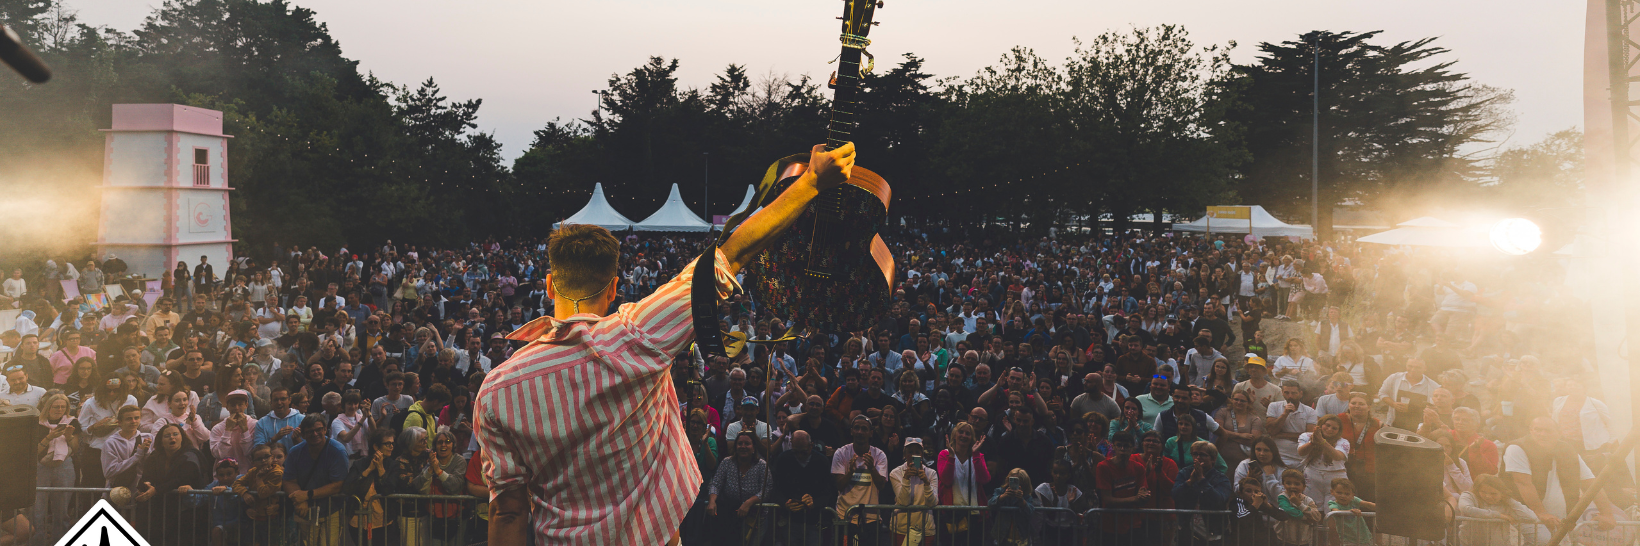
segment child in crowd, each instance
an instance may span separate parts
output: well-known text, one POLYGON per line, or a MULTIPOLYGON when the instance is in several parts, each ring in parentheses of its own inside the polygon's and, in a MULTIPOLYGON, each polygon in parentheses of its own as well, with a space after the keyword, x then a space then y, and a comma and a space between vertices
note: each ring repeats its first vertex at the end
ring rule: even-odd
POLYGON ((1322 520, 1322 514, 1312 498, 1305 494, 1305 477, 1302 471, 1295 469, 1283 470, 1281 481, 1285 491, 1276 499, 1276 505, 1287 517, 1275 525, 1277 543, 1283 546, 1299 546, 1311 544, 1313 536, 1313 527, 1322 520))
POLYGON ((1240 537, 1239 542, 1245 544, 1262 545, 1274 543, 1273 522, 1286 516, 1273 503, 1269 502, 1265 494, 1263 484, 1256 478, 1248 477, 1242 479, 1238 485, 1234 508, 1235 524, 1235 536, 1240 537))
POLYGON ((247 507, 248 520, 241 525, 242 543, 248 546, 281 546, 286 543, 285 528, 280 517, 281 500, 277 493, 282 490, 284 461, 286 452, 282 444, 274 442, 261 445, 253 449, 251 456, 253 468, 235 481, 233 489, 247 507))
POLYGON ((1462 544, 1484 546, 1518 544, 1522 536, 1535 536, 1536 515, 1521 502, 1509 496, 1505 482, 1496 475, 1482 475, 1476 479, 1472 490, 1461 494, 1459 500, 1458 515, 1470 518, 1490 519, 1503 521, 1464 521, 1460 523, 1459 533, 1462 544))
MULTIPOLYGON (((1068 459, 1058 458, 1053 461, 1050 472, 1051 480, 1037 486, 1035 493, 1041 506, 1045 507, 1070 508, 1082 498, 1082 492, 1070 483, 1072 475, 1072 465, 1068 459)), ((1061 512, 1048 515, 1045 519, 1042 531, 1044 541, 1049 544, 1062 544, 1070 541, 1078 522, 1072 514, 1061 512)))
POLYGON ((1331 521, 1330 526, 1336 538, 1335 543, 1347 546, 1367 546, 1372 544, 1372 536, 1362 515, 1363 511, 1376 511, 1376 504, 1355 497, 1354 484, 1347 478, 1336 478, 1331 481, 1331 498, 1327 503, 1328 511, 1351 511, 1353 516, 1337 517, 1331 521))
POLYGON ((210 527, 211 546, 221 546, 236 545, 240 543, 239 518, 243 511, 241 499, 232 495, 226 495, 234 486, 240 468, 234 459, 223 459, 217 463, 215 470, 215 480, 206 486, 215 494, 209 497, 201 496, 197 498, 208 498, 210 502, 210 527))

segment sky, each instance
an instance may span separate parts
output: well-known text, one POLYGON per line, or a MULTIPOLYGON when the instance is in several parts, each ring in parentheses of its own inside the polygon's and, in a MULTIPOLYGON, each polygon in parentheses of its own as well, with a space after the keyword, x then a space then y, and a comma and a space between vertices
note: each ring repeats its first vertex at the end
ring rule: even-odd
MULTIPOLYGON (((536 130, 555 119, 587 118, 596 105, 593 91, 605 88, 612 73, 625 73, 653 56, 680 59, 679 85, 705 89, 728 63, 744 64, 750 73, 825 76, 838 49, 840 0, 601 0, 584 2, 503 0, 289 0, 314 11, 349 57, 382 79, 411 86, 432 76, 452 100, 483 99, 478 130, 495 134, 508 161, 522 154, 536 130)), ((1134 2, 1102 0, 884 0, 869 50, 890 67, 908 51, 926 59, 925 70, 938 77, 971 75, 1016 45, 1031 48, 1044 58, 1059 62, 1072 53, 1073 38, 1162 24, 1182 25, 1198 45, 1237 42, 1232 61, 1253 62, 1259 42, 1280 42, 1311 30, 1358 31, 1383 30, 1379 43, 1433 37, 1475 82, 1514 90, 1517 122, 1505 145, 1524 146, 1557 130, 1582 126, 1582 55, 1586 4, 1579 2, 1489 2, 1448 0, 1283 0, 1134 2)), ((84 23, 131 31, 161 2, 153 0, 65 0, 84 23)))

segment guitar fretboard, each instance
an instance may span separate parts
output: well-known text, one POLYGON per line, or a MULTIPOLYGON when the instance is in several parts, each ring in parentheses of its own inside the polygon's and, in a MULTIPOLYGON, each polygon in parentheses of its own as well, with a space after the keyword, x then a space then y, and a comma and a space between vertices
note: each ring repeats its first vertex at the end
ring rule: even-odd
POLYGON ((853 48, 844 47, 839 58, 839 67, 837 71, 833 100, 826 144, 828 150, 837 148, 853 140, 852 134, 855 129, 855 112, 857 108, 857 96, 860 86, 860 68, 861 50, 853 48))

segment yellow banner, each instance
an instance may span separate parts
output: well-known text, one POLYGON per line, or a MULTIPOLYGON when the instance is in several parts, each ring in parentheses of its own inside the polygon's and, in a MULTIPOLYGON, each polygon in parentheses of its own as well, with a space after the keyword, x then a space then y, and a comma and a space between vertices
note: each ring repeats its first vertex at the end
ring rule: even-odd
POLYGON ((1208 206, 1206 216, 1213 219, 1233 219, 1250 220, 1250 207, 1246 206, 1208 206))

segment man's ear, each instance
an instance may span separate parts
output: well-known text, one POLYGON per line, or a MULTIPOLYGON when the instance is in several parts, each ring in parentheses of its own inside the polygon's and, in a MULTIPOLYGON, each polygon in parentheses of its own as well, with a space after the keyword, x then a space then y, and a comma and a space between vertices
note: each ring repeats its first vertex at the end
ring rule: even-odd
POLYGON ((545 290, 546 296, 549 300, 553 300, 557 299, 555 284, 552 279, 552 274, 549 273, 545 275, 544 281, 546 282, 545 290))

